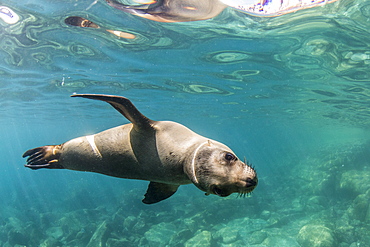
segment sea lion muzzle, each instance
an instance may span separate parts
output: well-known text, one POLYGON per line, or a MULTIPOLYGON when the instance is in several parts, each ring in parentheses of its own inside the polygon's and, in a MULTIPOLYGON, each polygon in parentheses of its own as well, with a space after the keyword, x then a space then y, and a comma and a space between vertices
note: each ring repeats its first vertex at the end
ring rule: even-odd
POLYGON ((257 185, 258 181, 257 176, 255 179, 247 178, 246 181, 247 185, 246 186, 247 188, 254 187, 257 185))

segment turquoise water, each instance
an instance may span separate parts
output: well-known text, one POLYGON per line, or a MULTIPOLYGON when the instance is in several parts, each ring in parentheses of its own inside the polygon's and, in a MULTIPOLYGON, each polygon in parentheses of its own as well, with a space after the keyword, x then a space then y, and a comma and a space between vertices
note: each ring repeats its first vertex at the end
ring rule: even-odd
POLYGON ((212 20, 183 23, 159 23, 126 14, 110 7, 103 1, 43 1, 29 0, 21 2, 10 0, 0 4, 11 8, 21 17, 18 23, 10 25, 0 20, 0 139, 0 194, 3 202, 0 208, 0 246, 11 246, 280 246, 370 246, 370 170, 369 166, 370 88, 370 4, 365 0, 343 1, 274 18, 252 17, 228 8, 212 20), (94 133, 129 122, 107 104, 68 96, 74 93, 93 93, 121 95, 129 98, 144 115, 155 120, 172 120, 183 124, 200 134, 227 144, 240 157, 245 156, 257 169, 260 184, 248 198, 206 196, 193 185, 181 186, 178 192, 169 199, 154 205, 144 205, 141 201, 149 182, 119 179, 98 174, 65 170, 32 170, 24 168, 23 152, 34 147, 51 144, 59 144, 76 137, 94 133), (100 29, 84 28, 65 25, 64 19, 69 16, 80 16, 99 24, 100 29), (136 39, 119 38, 105 30, 126 31, 136 35, 136 39))

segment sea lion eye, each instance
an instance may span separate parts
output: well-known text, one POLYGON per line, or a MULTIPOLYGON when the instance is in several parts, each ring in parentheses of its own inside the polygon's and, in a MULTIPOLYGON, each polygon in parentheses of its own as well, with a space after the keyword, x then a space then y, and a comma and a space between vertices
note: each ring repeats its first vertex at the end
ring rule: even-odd
POLYGON ((226 153, 225 155, 225 159, 228 161, 234 160, 235 158, 235 156, 234 155, 230 153, 226 153))

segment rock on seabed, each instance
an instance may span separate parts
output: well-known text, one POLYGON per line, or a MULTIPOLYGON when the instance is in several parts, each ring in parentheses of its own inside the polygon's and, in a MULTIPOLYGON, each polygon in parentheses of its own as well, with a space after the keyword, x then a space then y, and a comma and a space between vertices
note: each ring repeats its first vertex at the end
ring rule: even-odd
POLYGON ((306 225, 301 228, 298 234, 297 239, 298 243, 303 247, 333 247, 337 246, 333 237, 332 231, 328 228, 322 225, 317 225, 309 224, 311 225, 306 225))
POLYGON ((145 238, 151 246, 164 246, 169 243, 171 238, 177 231, 176 232, 176 228, 175 224, 162 222, 156 225, 154 225, 144 234, 145 238))
POLYGON ((211 245, 211 241, 212 235, 211 237, 211 232, 207 231, 202 231, 198 233, 193 237, 187 241, 186 240, 185 247, 210 247, 211 245))

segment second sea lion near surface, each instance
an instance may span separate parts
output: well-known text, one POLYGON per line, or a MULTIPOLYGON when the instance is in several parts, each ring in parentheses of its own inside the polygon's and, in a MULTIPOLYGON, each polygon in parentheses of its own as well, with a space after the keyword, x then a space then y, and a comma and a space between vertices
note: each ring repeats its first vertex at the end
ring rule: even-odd
POLYGON ((212 18, 216 16, 222 12, 226 7, 228 6, 217 0, 163 0, 153 1, 149 4, 135 5, 129 5, 123 4, 115 0, 106 0, 107 4, 111 6, 122 11, 142 17, 148 19, 160 22, 182 22, 203 20, 212 18))
POLYGON ((76 138, 59 145, 49 145, 27 150, 22 157, 28 157, 26 167, 33 169, 47 168, 52 169, 67 169, 94 172, 121 178, 145 180, 150 181, 143 203, 149 204, 156 203, 169 197, 175 193, 180 185, 193 183, 207 194, 213 194, 224 197, 234 193, 242 195, 252 192, 258 182, 257 175, 253 167, 241 161, 230 148, 221 143, 202 136, 192 131, 179 123, 168 121, 153 121, 141 114, 131 102, 126 98, 118 96, 86 94, 76 94, 71 97, 80 97, 104 101, 110 104, 131 122, 96 134, 76 138))

